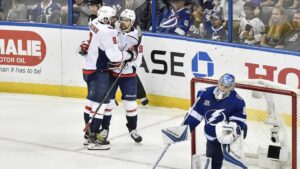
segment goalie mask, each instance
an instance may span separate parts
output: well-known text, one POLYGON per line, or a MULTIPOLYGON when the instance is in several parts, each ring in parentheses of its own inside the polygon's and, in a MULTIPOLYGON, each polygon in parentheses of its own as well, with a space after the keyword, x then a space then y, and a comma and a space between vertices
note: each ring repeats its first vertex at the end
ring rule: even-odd
POLYGON ((120 17, 120 24, 121 22, 120 26, 123 31, 128 32, 130 29, 134 24, 136 17, 135 13, 134 11, 129 9, 125 9, 125 10, 121 12, 120 17))
POLYGON ((214 93, 215 97, 217 100, 221 100, 229 96, 231 91, 234 90, 235 84, 235 77, 231 74, 225 73, 227 74, 222 75, 219 80, 218 82, 218 86, 215 89, 213 93, 214 93))
POLYGON ((116 10, 111 7, 107 6, 102 6, 98 11, 98 20, 103 23, 105 24, 109 24, 113 26, 115 22, 117 19, 116 14, 116 10))

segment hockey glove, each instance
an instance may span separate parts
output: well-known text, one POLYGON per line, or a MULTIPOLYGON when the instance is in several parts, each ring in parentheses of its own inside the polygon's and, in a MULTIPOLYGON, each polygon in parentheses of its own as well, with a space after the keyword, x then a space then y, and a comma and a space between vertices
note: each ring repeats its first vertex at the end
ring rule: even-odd
POLYGON ((241 132, 240 126, 236 125, 238 124, 234 122, 228 122, 230 123, 225 122, 221 122, 217 124, 215 129, 216 131, 217 140, 222 144, 231 144, 234 140, 240 136, 241 132))
POLYGON ((127 60, 126 58, 126 62, 130 62, 136 59, 138 55, 138 54, 135 48, 132 47, 128 49, 127 52, 128 52, 130 56, 127 60))
POLYGON ((86 55, 89 47, 89 41, 82 41, 82 42, 79 49, 79 54, 82 56, 86 55))

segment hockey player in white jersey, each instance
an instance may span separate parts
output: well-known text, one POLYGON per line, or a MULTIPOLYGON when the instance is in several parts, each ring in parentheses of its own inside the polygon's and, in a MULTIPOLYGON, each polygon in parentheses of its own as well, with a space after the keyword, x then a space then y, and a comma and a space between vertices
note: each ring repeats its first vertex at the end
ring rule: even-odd
MULTIPOLYGON (((122 72, 119 80, 112 90, 110 104, 107 105, 103 120, 102 129, 100 130, 100 134, 105 141, 108 136, 108 134, 111 117, 111 113, 115 102, 115 94, 119 86, 122 93, 122 98, 124 106, 126 113, 127 124, 126 125, 132 138, 136 142, 142 142, 142 137, 138 133, 136 129, 137 127, 137 105, 136 101, 137 89, 137 78, 136 69, 140 66, 142 58, 143 53, 143 47, 141 42, 141 38, 137 30, 133 26, 136 16, 133 10, 126 9, 120 13, 120 22, 115 23, 115 28, 118 32, 119 44, 119 50, 126 51, 132 49, 137 50, 138 54, 138 57, 133 59, 131 62, 128 62, 122 72)), ((112 82, 115 81, 116 77, 120 72, 119 63, 112 63, 111 75, 112 73, 112 82)))
POLYGON ((105 96, 111 86, 110 79, 109 66, 108 68, 110 62, 119 62, 121 63, 136 58, 135 52, 131 51, 120 51, 118 44, 118 35, 116 30, 112 26, 114 23, 114 18, 116 18, 116 13, 114 9, 108 6, 104 6, 99 9, 98 18, 93 20, 90 26, 90 28, 92 35, 91 41, 85 56, 86 60, 85 64, 83 68, 83 75, 88 87, 88 94, 87 96, 88 102, 86 106, 89 111, 85 111, 84 116, 85 123, 90 125, 88 134, 85 135, 89 137, 88 149, 96 150, 109 149, 109 143, 97 139, 98 132, 102 122, 104 111, 106 106, 109 102, 109 97, 105 98, 105 96), (98 112, 94 116, 95 110, 100 106, 98 112), (91 117, 93 117, 92 122, 91 117))

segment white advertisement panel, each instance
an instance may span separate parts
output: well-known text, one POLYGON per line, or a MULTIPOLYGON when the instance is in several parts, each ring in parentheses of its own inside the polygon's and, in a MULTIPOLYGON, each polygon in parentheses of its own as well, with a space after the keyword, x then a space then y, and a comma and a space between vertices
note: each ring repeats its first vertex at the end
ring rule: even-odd
POLYGON ((62 47, 63 45, 62 52, 62 77, 63 77, 62 81, 63 85, 68 86, 80 86, 85 88, 86 84, 83 80, 82 73, 82 69, 85 59, 85 57, 78 54, 78 49, 82 41, 87 40, 89 39, 89 35, 88 31, 84 30, 76 30, 62 29, 62 47))
MULTIPOLYGON (((190 96, 189 85, 191 77, 204 77, 217 78, 226 72, 234 74, 238 80, 242 79, 261 78, 280 83, 296 88, 300 88, 300 56, 264 51, 261 49, 234 47, 224 43, 213 43, 210 41, 193 42, 186 39, 176 39, 173 37, 159 37, 154 34, 146 33, 144 36, 144 57, 142 65, 138 70, 139 77, 140 76, 148 94, 178 98, 188 99, 190 96)), ((88 31, 84 30, 53 28, 18 26, 11 26, 1 25, 0 30, 0 82, 10 82, 40 84, 80 87, 85 87, 85 83, 82 78, 82 68, 85 58, 77 54, 77 50, 81 42, 88 39, 88 31)))
POLYGON ((300 58, 299 56, 268 52, 260 50, 246 49, 221 45, 205 43, 199 43, 188 41, 156 37, 146 36, 145 39, 145 63, 142 67, 140 73, 148 88, 151 93, 160 95, 184 98, 189 98, 189 80, 193 77, 204 77, 217 78, 226 73, 231 73, 235 75, 238 80, 261 78, 280 83, 300 89, 300 58))
POLYGON ((61 57, 61 33, 60 29, 42 28, 23 27, 15 26, 6 26, 2 25, 0 28, 0 82, 17 82, 28 83, 49 84, 60 85, 62 76, 61 71, 62 64, 61 57))

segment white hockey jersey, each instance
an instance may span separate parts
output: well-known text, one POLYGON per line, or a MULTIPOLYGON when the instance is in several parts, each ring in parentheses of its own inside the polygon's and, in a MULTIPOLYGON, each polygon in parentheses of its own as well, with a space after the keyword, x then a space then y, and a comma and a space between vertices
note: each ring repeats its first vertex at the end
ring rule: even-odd
MULTIPOLYGON (((142 61, 143 53, 143 44, 142 40, 143 39, 139 40, 139 34, 137 29, 133 28, 132 29, 131 31, 126 33, 121 30, 119 22, 116 22, 115 27, 118 33, 118 41, 119 39, 118 45, 120 50, 122 51, 126 51, 133 47, 134 48, 136 48, 138 53, 137 57, 132 60, 134 61, 129 62, 125 67, 122 72, 122 77, 126 77, 125 75, 131 76, 135 76, 136 68, 140 66, 142 61)), ((114 69, 113 72, 118 73, 120 72, 120 69, 114 69)))
POLYGON ((257 43, 261 41, 263 32, 265 27, 263 23, 259 18, 255 17, 249 20, 247 20, 244 16, 242 19, 241 17, 240 27, 240 31, 239 38, 245 43, 249 44, 253 44, 257 43), (243 39, 243 35, 245 31, 247 23, 248 24, 252 26, 251 31, 253 31, 253 35, 254 39, 253 40, 243 39))
POLYGON ((91 40, 89 45, 88 52, 86 56, 86 60, 85 64, 83 68, 85 70, 101 70, 99 71, 107 70, 107 64, 109 61, 114 62, 121 62, 122 60, 126 60, 130 58, 130 54, 128 52, 120 50, 118 44, 118 35, 117 31, 110 26, 102 23, 100 23, 98 19, 94 19, 91 24, 90 27, 90 32, 92 33, 91 40))

